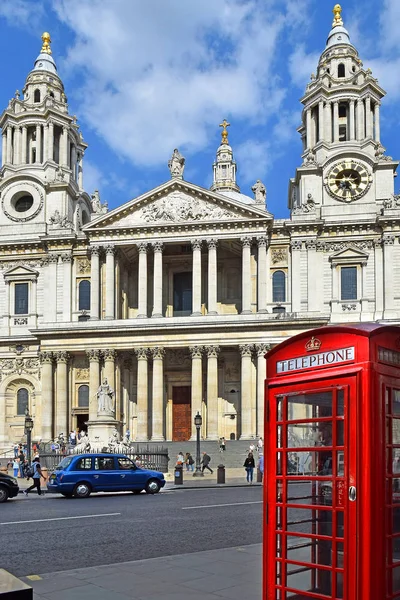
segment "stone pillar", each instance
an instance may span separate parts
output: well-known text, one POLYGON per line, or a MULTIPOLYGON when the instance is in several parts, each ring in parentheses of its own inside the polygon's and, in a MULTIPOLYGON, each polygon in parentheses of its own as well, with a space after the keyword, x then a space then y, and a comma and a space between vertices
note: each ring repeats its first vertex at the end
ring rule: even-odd
POLYGON ((152 244, 154 251, 154 262, 153 285, 153 306, 152 317, 162 317, 163 282, 163 267, 162 262, 163 242, 154 242, 152 244))
POLYGON ((27 126, 25 125, 23 126, 22 127, 22 131, 21 152, 21 163, 23 164, 28 164, 27 155, 28 150, 27 145, 27 126))
POLYGON ((49 148, 48 146, 49 128, 48 123, 45 123, 43 127, 43 162, 46 162, 48 159, 48 152, 49 148))
POLYGON ((115 362, 117 354, 115 349, 109 348, 110 349, 103 350, 102 353, 104 361, 104 376, 107 380, 111 388, 115 391, 115 362))
POLYGON ((218 402, 218 359, 219 347, 217 346, 204 347, 207 354, 207 440, 218 440, 219 436, 219 425, 218 402))
POLYGON ((3 131, 2 136, 2 166, 6 163, 7 155, 7 138, 6 131, 3 131))
POLYGON ((41 137, 42 133, 41 132, 42 130, 41 125, 36 125, 36 146, 35 144, 36 152, 36 158, 35 162, 40 164, 41 162, 41 154, 42 150, 41 137))
POLYGON ((242 309, 241 314, 251 314, 251 294, 252 290, 251 271, 251 250, 252 238, 248 237, 240 239, 242 246, 242 309))
POLYGON ((69 354, 65 351, 58 351, 55 356, 57 364, 57 377, 56 400, 56 408, 55 431, 56 436, 62 432, 67 440, 68 434, 68 416, 69 412, 68 407, 68 387, 67 382, 69 354))
POLYGON ((307 150, 311 149, 313 145, 312 136, 312 124, 311 113, 311 109, 307 109, 306 112, 306 148, 307 150))
POLYGON ((196 239, 192 241, 193 258, 192 285, 192 316, 200 316, 201 314, 201 269, 201 250, 202 240, 196 239))
POLYGON ((383 248, 384 294, 384 318, 389 318, 395 309, 394 292, 393 267, 394 264, 393 255, 395 236, 386 234, 382 237, 383 244, 383 248))
POLYGON ((30 299, 31 303, 29 311, 31 313, 33 320, 34 327, 38 326, 37 325, 37 279, 33 279, 31 283, 31 294, 30 299))
POLYGON ((123 359, 123 406, 121 412, 123 412, 125 425, 124 430, 124 434, 128 428, 132 433, 131 412, 131 388, 130 375, 132 371, 132 359, 131 355, 126 355, 123 359))
POLYGON ((42 367, 41 368, 42 390, 41 417, 41 437, 44 442, 48 442, 53 439, 53 419, 54 415, 53 398, 53 352, 40 352, 39 356, 42 367))
POLYGON ((13 161, 15 165, 19 165, 21 161, 20 153, 21 151, 21 128, 17 126, 16 126, 14 130, 14 161, 13 161))
POLYGON ((357 117, 357 133, 356 131, 357 140, 360 141, 364 139, 364 133, 363 112, 363 100, 358 98, 357 103, 356 109, 357 117))
POLYGON ((371 110, 371 98, 369 95, 365 100, 365 116, 366 132, 366 136, 367 138, 372 137, 373 131, 372 111, 371 110))
POLYGON ((350 129, 349 133, 349 137, 351 141, 355 141, 355 100, 351 100, 349 104, 349 129, 350 129))
POLYGON ((50 121, 48 125, 48 145, 47 156, 48 160, 53 161, 54 159, 54 126, 53 122, 50 121))
POLYGON ((192 431, 191 440, 196 440, 196 428, 194 424, 194 418, 198 412, 202 414, 202 399, 203 392, 202 369, 202 360, 203 346, 194 346, 189 348, 192 360, 191 392, 191 404, 192 426, 192 431))
POLYGON ((92 247, 90 247, 91 261, 91 281, 90 310, 90 319, 100 319, 100 271, 99 258, 100 248, 95 246, 92 247))
POLYGON ((217 244, 218 244, 217 240, 209 239, 208 241, 207 239, 208 251, 208 315, 214 315, 218 314, 217 309, 217 244))
POLYGON ((10 313, 15 311, 13 309, 11 312, 10 299, 10 281, 6 279, 5 284, 5 313, 3 323, 6 328, 10 325, 10 313))
POLYGON ((115 319, 115 248, 112 244, 105 247, 106 255, 106 294, 105 319, 115 319))
POLYGON ((149 437, 148 430, 148 348, 137 348, 135 351, 137 358, 138 369, 137 374, 137 437, 136 441, 148 441, 149 437))
POLYGON ((321 279, 323 279, 323 272, 317 271, 317 263, 316 240, 306 240, 307 258, 307 286, 308 308, 309 311, 314 312, 319 310, 319 289, 318 289, 321 279))
POLYGON ((334 136, 333 141, 338 143, 339 139, 339 102, 334 100, 333 107, 334 114, 333 119, 333 128, 334 136))
POLYGON ((148 243, 138 243, 139 261, 138 286, 138 318, 147 318, 147 251, 148 243))
POLYGON ((13 131, 11 126, 7 126, 7 144, 6 159, 5 163, 12 164, 12 135, 13 131))
POLYGON ((267 313, 267 244, 267 238, 264 236, 257 238, 258 252, 258 270, 257 274, 258 290, 258 308, 257 312, 262 313, 267 313))
POLYGON ((81 153, 79 154, 78 167, 78 183, 79 189, 83 189, 83 154, 81 153))
POLYGON ((241 434, 240 439, 251 439, 252 435, 251 424, 252 426, 252 400, 251 396, 252 382, 252 354, 253 346, 249 344, 239 345, 239 349, 241 354, 241 434))
POLYGON ((257 437, 264 437, 264 396, 266 373, 266 362, 264 355, 270 350, 270 344, 255 344, 255 348, 257 356, 257 437))
POLYGON ((318 105, 318 109, 319 129, 319 141, 323 141, 325 139, 324 122, 324 104, 323 100, 320 100, 318 105))
POLYGON ((382 241, 383 240, 379 239, 375 241, 375 320, 381 319, 383 318, 384 302, 384 283, 383 260, 382 241))
POLYGON ((375 135, 375 140, 376 142, 380 142, 380 104, 377 102, 374 107, 375 135))
POLYGON ((49 298, 52 301, 46 303, 48 314, 48 322, 57 322, 57 276, 58 254, 48 254, 48 272, 47 274, 48 278, 48 282, 49 298))
POLYGON ((151 353, 153 357, 153 370, 152 393, 152 441, 164 441, 164 388, 163 365, 163 360, 165 353, 164 348, 159 347, 151 348, 151 353))
POLYGON ((63 265, 63 320, 67 322, 71 321, 71 309, 72 287, 72 255, 68 254, 62 254, 61 257, 63 265))
POLYGON ((67 167, 68 165, 68 129, 67 127, 63 127, 62 132, 62 134, 60 142, 60 164, 67 167))
POLYGON ((77 180, 77 154, 76 147, 74 143, 72 143, 71 148, 71 163, 70 167, 72 171, 72 176, 75 181, 77 180))
POLYGON ((85 350, 90 364, 89 387, 89 420, 91 421, 96 419, 98 410, 97 392, 100 385, 100 350, 96 349, 85 350))
POLYGON ((294 240, 290 242, 291 252, 291 281, 292 285, 291 292, 291 296, 292 312, 300 312, 301 304, 301 298, 300 294, 301 284, 301 273, 300 256, 300 252, 302 248, 302 240, 294 240))

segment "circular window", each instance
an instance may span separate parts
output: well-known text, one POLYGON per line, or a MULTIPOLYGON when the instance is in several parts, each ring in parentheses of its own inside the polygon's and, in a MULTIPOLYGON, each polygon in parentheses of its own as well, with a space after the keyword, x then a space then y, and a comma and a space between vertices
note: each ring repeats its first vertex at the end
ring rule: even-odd
POLYGON ((27 194, 17 199, 15 203, 15 210, 18 212, 25 212, 29 210, 32 206, 34 201, 32 196, 27 194))

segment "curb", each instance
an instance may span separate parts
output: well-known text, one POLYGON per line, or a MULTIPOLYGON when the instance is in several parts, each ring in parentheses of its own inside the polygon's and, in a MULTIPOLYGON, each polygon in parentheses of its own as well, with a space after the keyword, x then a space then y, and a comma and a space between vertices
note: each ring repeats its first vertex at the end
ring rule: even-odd
POLYGON ((169 491, 180 490, 206 489, 215 488, 229 488, 246 487, 244 488, 253 487, 262 487, 262 483, 253 482, 250 487, 247 483, 227 484, 214 484, 196 485, 198 486, 192 485, 187 485, 183 484, 178 486, 176 485, 169 487, 166 486, 163 488, 169 491))

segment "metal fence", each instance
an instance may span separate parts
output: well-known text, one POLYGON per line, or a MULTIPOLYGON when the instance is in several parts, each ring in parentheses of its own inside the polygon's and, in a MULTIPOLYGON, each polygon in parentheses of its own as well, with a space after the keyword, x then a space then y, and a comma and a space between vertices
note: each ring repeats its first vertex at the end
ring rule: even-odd
MULTIPOLYGON (((164 473, 168 472, 168 460, 169 462, 168 449, 165 447, 145 447, 133 444, 130 448, 128 453, 123 453, 134 461, 139 460, 142 467, 159 471, 164 473)), ((54 470, 55 468, 65 456, 71 455, 68 450, 65 454, 53 452, 40 453, 40 462, 42 467, 47 468, 49 472, 54 470)), ((76 455, 81 454, 91 454, 90 452, 88 453, 76 453, 76 455)))

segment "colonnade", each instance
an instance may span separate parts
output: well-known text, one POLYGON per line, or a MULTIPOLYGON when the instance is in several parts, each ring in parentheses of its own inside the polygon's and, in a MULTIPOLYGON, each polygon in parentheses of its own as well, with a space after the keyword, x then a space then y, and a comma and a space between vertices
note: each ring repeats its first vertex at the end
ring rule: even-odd
MULTIPOLYGON (((159 242, 141 242, 137 244, 138 256, 138 272, 137 283, 138 305, 138 318, 163 317, 163 251, 166 244, 159 242), (148 314, 148 256, 152 250, 154 259, 153 280, 153 306, 150 314, 148 314)), ((218 239, 195 239, 191 241, 192 253, 192 316, 200 316, 202 312, 202 248, 206 245, 208 252, 207 315, 217 315, 217 279, 218 239)), ((248 314, 252 312, 252 284, 251 261, 251 248, 254 242, 258 245, 257 278, 257 312, 267 313, 267 248, 268 242, 266 236, 260 236, 256 238, 248 237, 240 238, 242 249, 242 314, 248 314)), ((115 304, 116 292, 115 261, 116 245, 108 244, 103 247, 97 246, 90 246, 91 260, 91 307, 90 311, 91 319, 99 319, 101 314, 100 307, 101 288, 100 265, 100 253, 105 252, 105 319, 116 319, 116 308, 115 304)))
MULTIPOLYGON (((97 401, 96 396, 102 377, 107 379, 110 386, 115 391, 116 405, 116 418, 120 419, 123 413, 126 427, 131 427, 128 405, 132 399, 132 388, 135 381, 137 388, 137 408, 136 441, 164 441, 166 436, 165 347, 136 347, 125 360, 126 352, 120 354, 113 348, 102 350, 96 348, 87 350, 86 354, 89 364, 89 398, 88 417, 90 421, 97 417, 97 401), (122 358, 124 363, 122 371, 120 365, 122 358), (131 361, 134 355, 138 361, 131 361), (124 388, 128 394, 125 398, 124 388)), ((40 353, 42 389, 41 406, 41 425, 40 436, 45 442, 61 432, 67 434, 70 428, 71 396, 72 392, 69 388, 69 366, 73 354, 63 350, 54 352, 44 351, 40 353)), ((217 440, 221 434, 222 418, 218 406, 223 392, 220 388, 219 373, 219 358, 222 348, 217 345, 199 346, 189 346, 191 361, 191 395, 192 439, 195 439, 194 416, 206 406, 206 422, 207 440, 217 440)), ((260 343, 256 344, 242 344, 237 347, 241 359, 240 380, 240 405, 237 410, 241 425, 239 432, 241 439, 250 439, 263 434, 265 361, 264 356, 270 346, 260 343)))

